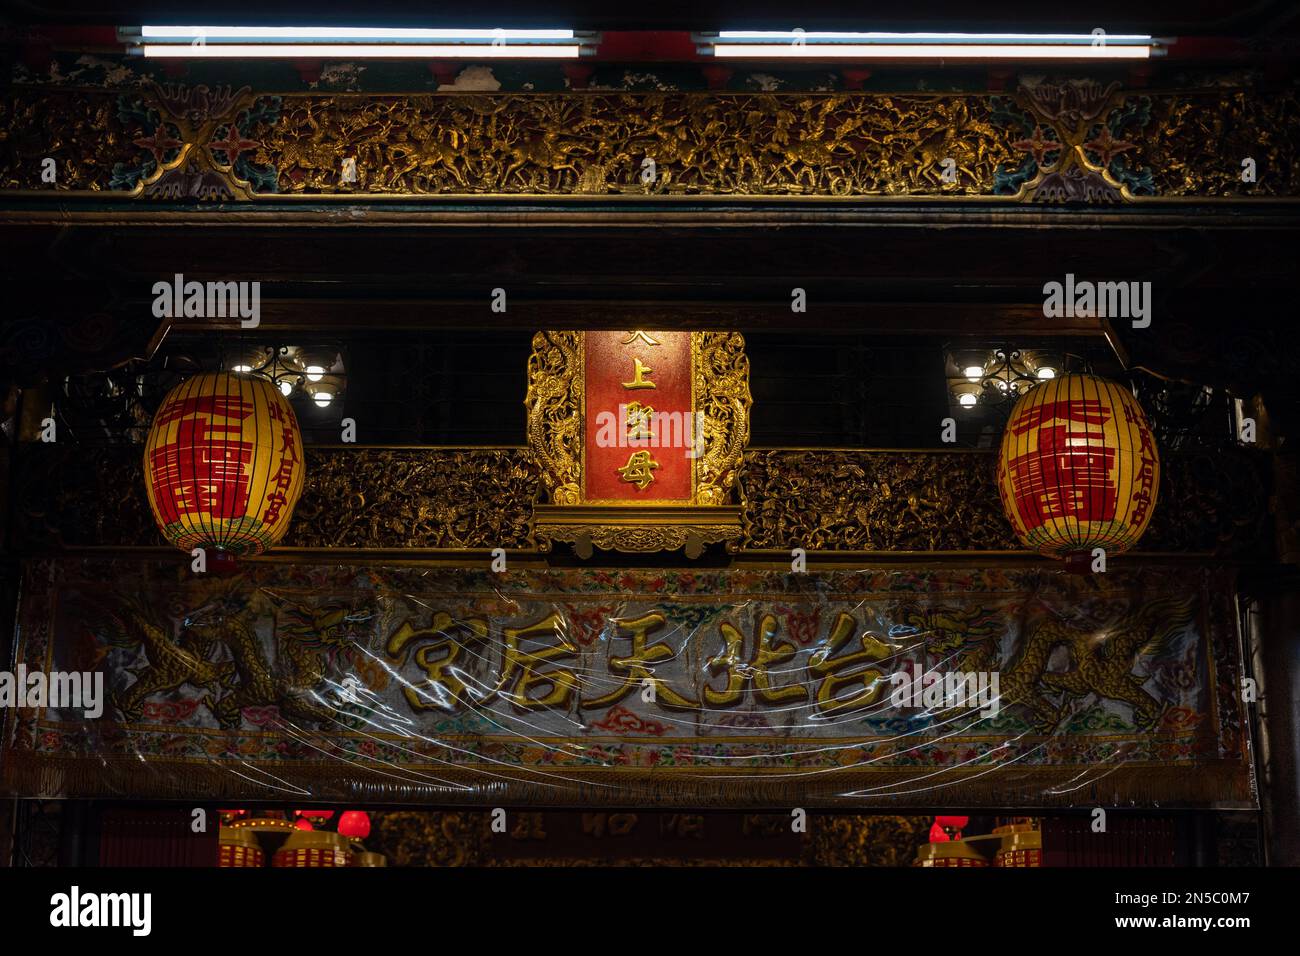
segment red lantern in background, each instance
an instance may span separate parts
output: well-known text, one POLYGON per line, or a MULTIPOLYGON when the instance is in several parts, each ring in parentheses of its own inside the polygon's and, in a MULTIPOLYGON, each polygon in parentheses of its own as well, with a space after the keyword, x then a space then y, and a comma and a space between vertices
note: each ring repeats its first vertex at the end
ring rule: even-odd
POLYGON ((370 820, 367 813, 360 811, 345 811, 340 816, 337 829, 338 833, 350 839, 364 840, 370 833, 370 820))
POLYGON ((953 839, 960 839, 964 829, 969 823, 969 816, 935 816, 935 825, 941 827, 946 832, 950 833, 953 839))
POLYGON ((262 554, 284 536, 303 486, 305 466, 300 430, 291 406, 272 381, 261 377, 222 372, 195 375, 168 392, 156 414, 145 447, 144 472, 150 508, 165 538, 182 550, 215 549, 217 557, 262 554))
POLYGON ((1091 375, 1070 374, 1037 384, 1014 404, 1001 444, 997 479, 1004 510, 1022 544, 1045 555, 1067 560, 1067 566, 1082 570, 1092 562, 1094 548, 1103 548, 1108 555, 1126 551, 1138 541, 1153 516, 1161 471, 1156 444, 1141 407, 1128 389, 1091 375))

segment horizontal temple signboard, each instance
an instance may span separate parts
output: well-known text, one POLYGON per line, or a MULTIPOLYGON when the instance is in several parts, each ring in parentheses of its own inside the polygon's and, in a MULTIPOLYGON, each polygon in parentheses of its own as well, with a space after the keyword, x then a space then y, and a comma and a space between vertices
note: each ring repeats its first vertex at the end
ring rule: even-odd
POLYGON ((7 711, 3 757, 4 789, 31 796, 239 799, 302 797, 444 804, 779 806, 970 806, 1253 805, 1230 578, 1185 566, 1077 577, 1054 569, 880 570, 815 575, 756 571, 588 570, 489 572, 253 563, 231 578, 191 575, 185 563, 63 558, 26 565, 16 665, 24 698, 7 711))

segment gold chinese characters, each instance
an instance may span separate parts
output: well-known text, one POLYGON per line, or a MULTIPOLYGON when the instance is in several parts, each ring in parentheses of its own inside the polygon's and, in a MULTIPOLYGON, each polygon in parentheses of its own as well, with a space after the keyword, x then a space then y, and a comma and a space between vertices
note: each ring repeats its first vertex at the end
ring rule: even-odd
POLYGON ((649 451, 641 450, 631 454, 627 464, 617 469, 623 481, 633 484, 640 490, 647 488, 654 480, 653 470, 661 466, 652 458, 649 451))

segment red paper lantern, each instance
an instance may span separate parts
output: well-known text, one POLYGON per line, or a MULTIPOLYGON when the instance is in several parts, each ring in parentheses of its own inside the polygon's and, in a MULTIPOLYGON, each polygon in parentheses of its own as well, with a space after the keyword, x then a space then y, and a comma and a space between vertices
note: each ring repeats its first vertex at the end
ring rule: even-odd
POLYGON ((337 829, 338 833, 351 839, 363 840, 369 835, 371 826, 368 814, 361 811, 346 811, 341 814, 337 829))
POLYGON ((145 447, 144 471, 150 508, 163 535, 181 550, 214 549, 219 555, 258 555, 275 545, 285 534, 304 482, 304 458, 299 426, 289 403, 270 379, 221 371, 193 376, 168 393, 155 416, 145 447))
POLYGON ((1037 384, 1014 405, 1003 437, 998 466, 998 485, 1003 507, 1019 539, 1032 550, 1073 563, 1090 561, 1095 547, 1114 555, 1129 549, 1139 540, 1150 520, 1156 501, 1160 476, 1158 450, 1143 412, 1130 390, 1091 375, 1071 374, 1037 384))

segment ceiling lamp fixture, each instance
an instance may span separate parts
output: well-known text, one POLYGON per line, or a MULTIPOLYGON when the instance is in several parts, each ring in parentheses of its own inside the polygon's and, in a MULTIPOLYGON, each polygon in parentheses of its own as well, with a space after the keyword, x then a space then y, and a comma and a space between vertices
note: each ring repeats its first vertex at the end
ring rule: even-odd
POLYGON ((337 346, 329 345, 300 346, 288 345, 283 346, 250 344, 239 348, 231 357, 231 368, 233 372, 269 379, 285 398, 293 399, 302 395, 308 396, 318 408, 327 408, 343 395, 345 383, 345 370, 337 346))
POLYGON ((128 53, 151 58, 403 58, 474 59, 495 58, 526 59, 571 59, 593 54, 600 38, 598 33, 557 30, 289 27, 225 26, 147 26, 118 28, 118 40, 126 45, 128 53))
POLYGON ((788 31, 728 31, 694 34, 699 53, 716 57, 758 59, 778 58, 875 60, 884 59, 966 59, 1039 60, 1144 59, 1163 55, 1170 41, 1156 39, 1149 35, 1109 34, 1099 28, 1088 34, 816 32, 797 29, 788 31))
POLYGON ((321 408, 329 406, 333 401, 338 389, 332 380, 324 380, 319 382, 309 382, 304 389, 311 398, 315 405, 321 408))
POLYGON ((1011 345, 989 348, 959 348, 946 351, 945 360, 951 398, 962 409, 972 409, 979 405, 1001 405, 1014 401, 1036 386, 1057 376, 1067 356, 1036 349, 1021 349, 1011 345))

